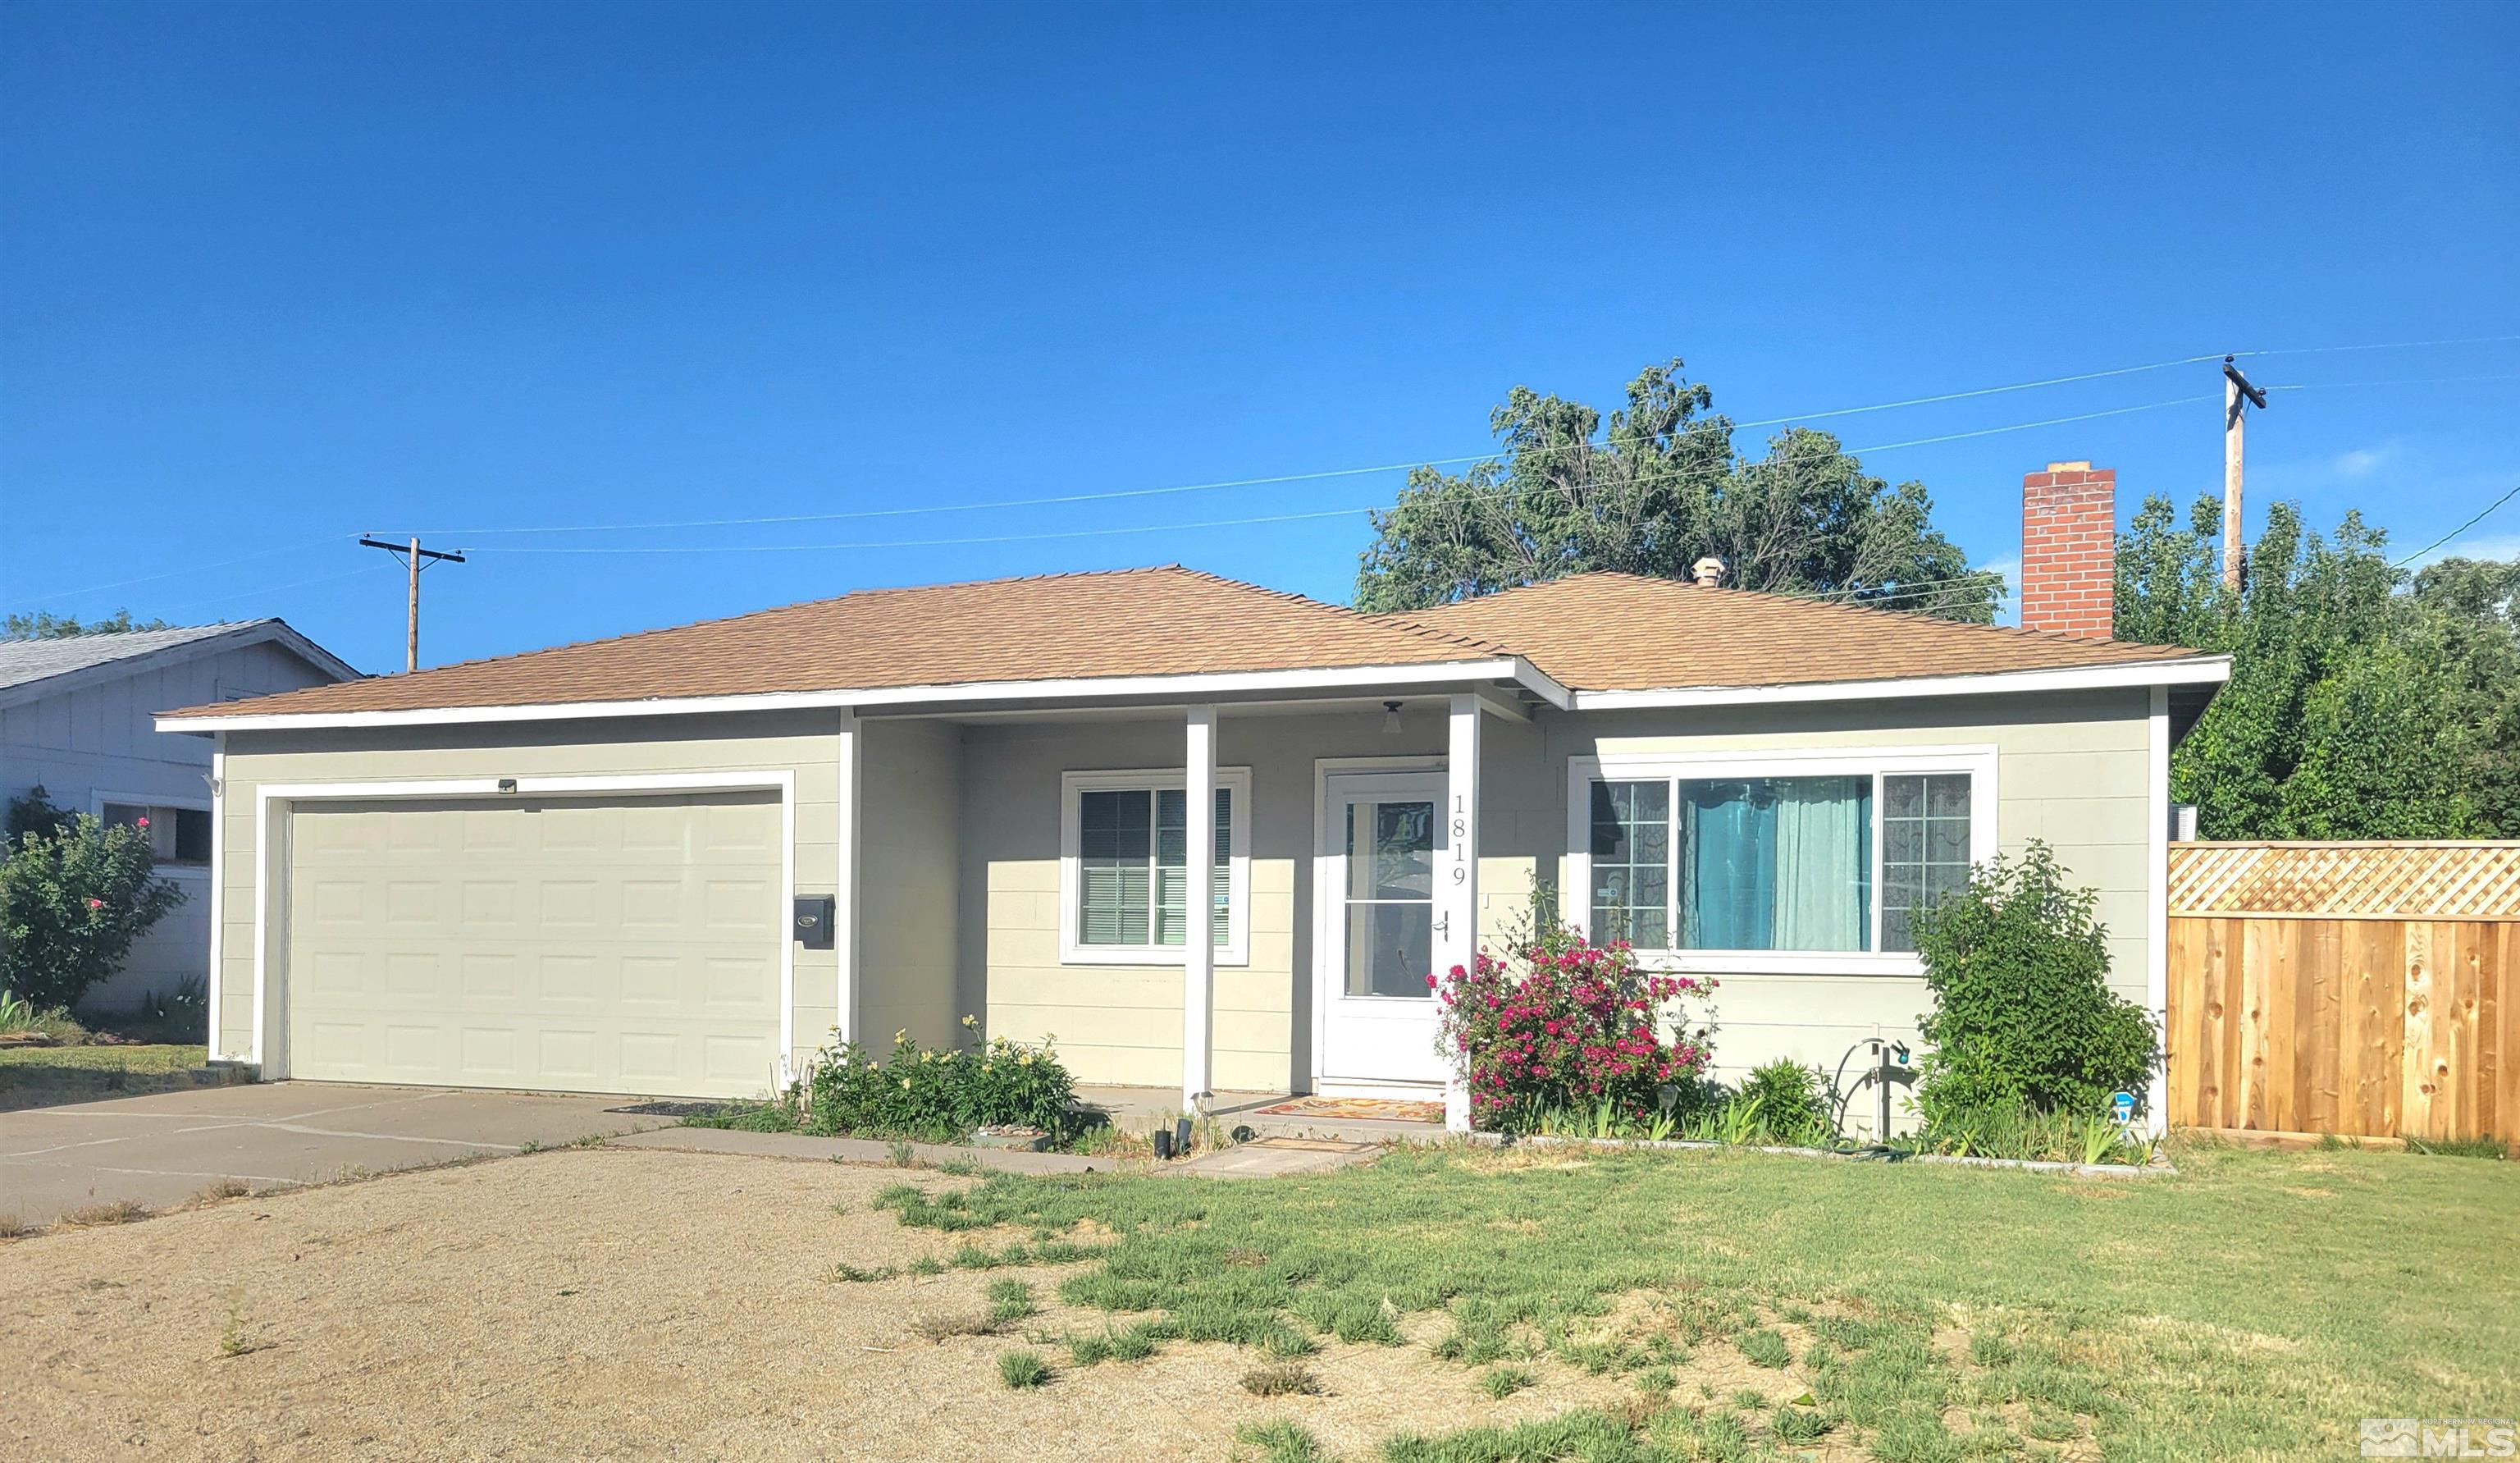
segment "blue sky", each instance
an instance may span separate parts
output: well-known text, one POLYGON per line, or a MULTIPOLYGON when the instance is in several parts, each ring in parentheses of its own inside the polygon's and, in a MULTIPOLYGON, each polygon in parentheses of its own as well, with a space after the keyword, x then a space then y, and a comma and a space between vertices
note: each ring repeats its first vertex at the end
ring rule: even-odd
MULTIPOLYGON (((1736 420, 1790 416, 2238 349, 2281 395, 2251 427, 2252 505, 2294 497, 2320 526, 2358 505, 2414 548, 2520 480, 2520 341, 2376 351, 2328 347, 2520 335, 2520 13, 2510 6, 1803 8, 477 5, 10 5, 0 29, 0 607, 207 620, 278 613, 369 670, 400 666, 399 571, 351 537, 372 530, 477 552, 427 579, 426 661, 496 654, 885 584, 1175 561, 1339 600, 1369 534, 1362 514, 1205 528, 1164 526, 1386 503, 1398 472, 1027 508, 902 514, 895 510, 1297 475, 1480 452, 1488 409, 1517 383, 1608 406, 1641 366, 1677 354, 1736 420), (517 535, 496 528, 871 513, 811 524, 517 535), (1003 540, 761 552, 552 554, 518 549, 877 544, 1003 540)), ((1927 482, 1946 527, 1982 564, 2017 555, 2019 475, 2057 457, 2117 467, 2123 517, 2150 490, 2186 498, 2220 483, 2219 406, 2208 400, 1866 454, 1876 473, 1927 482)), ((2217 368, 2204 364, 1822 421, 1864 448, 2216 393, 2217 368)), ((2490 551, 2520 553, 2518 503, 2467 535, 2490 551)))

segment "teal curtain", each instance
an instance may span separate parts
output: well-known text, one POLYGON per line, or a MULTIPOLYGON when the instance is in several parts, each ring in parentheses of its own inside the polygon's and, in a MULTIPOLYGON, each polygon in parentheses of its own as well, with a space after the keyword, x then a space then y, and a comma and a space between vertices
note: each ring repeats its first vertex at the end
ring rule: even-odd
POLYGON ((1779 781, 1776 788, 1778 888, 1776 888, 1775 949, 1853 951, 1869 947, 1869 779, 1805 778, 1779 781))
POLYGON ((1814 777, 1683 782, 1683 947, 1705 950, 1864 950, 1869 947, 1870 783, 1868 778, 1814 777))
POLYGON ((1684 918, 1684 945, 1690 948, 1751 950, 1772 948, 1775 894, 1777 816, 1774 799, 1762 780, 1687 783, 1685 789, 1687 907, 1684 918))

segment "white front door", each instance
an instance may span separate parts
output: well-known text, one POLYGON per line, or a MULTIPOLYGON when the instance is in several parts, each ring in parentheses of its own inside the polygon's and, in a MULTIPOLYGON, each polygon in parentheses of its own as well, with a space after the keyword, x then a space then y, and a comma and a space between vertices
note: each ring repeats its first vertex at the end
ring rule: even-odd
POLYGON ((1319 1074, 1328 1086, 1406 1086, 1442 1083, 1448 1072, 1436 1049, 1438 1005, 1429 983, 1436 935, 1435 871, 1447 843, 1447 826, 1438 816, 1447 785, 1441 771, 1332 773, 1326 776, 1318 860, 1321 921, 1316 941, 1317 1000, 1323 1015, 1319 1074))

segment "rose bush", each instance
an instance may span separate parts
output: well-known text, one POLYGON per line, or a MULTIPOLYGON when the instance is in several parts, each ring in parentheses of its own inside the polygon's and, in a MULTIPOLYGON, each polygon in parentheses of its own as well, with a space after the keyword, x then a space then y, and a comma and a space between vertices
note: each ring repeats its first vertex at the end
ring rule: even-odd
POLYGON ((1527 1129, 1552 1110, 1611 1110, 1615 1118, 1644 1123, 1664 1112, 1672 1099, 1685 1107, 1698 1090, 1711 1055, 1708 1024, 1692 1020, 1687 1003, 1712 994, 1713 980, 1642 972, 1625 940, 1598 945, 1573 930, 1543 927, 1502 957, 1481 949, 1470 966, 1428 977, 1441 1004, 1440 1047, 1469 1088, 1473 1126, 1491 1131, 1527 1129))
POLYGON ((145 818, 138 827, 107 827, 91 814, 70 815, 51 803, 39 786, 10 804, 5 845, 0 845, 0 985, 37 1010, 69 1009, 96 983, 120 968, 133 942, 185 898, 178 887, 153 875, 154 864, 145 818))

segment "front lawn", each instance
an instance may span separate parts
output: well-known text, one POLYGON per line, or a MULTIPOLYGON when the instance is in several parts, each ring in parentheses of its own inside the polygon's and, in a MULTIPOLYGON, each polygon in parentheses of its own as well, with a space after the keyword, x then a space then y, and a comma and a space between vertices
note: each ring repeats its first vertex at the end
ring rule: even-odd
POLYGON ((49 1106, 186 1088, 227 1078, 202 1074, 207 1049, 202 1044, 116 1044, 0 1047, 0 1111, 49 1106))
POLYGON ((198 1044, 139 1044, 0 1047, 0 1082, 67 1070, 138 1073, 161 1073, 199 1068, 206 1062, 206 1046, 198 1044))
MULTIPOLYGON (((1303 1349, 1289 1337, 1423 1348, 1510 1393, 1554 1375, 1627 1378, 1632 1400, 1509 1427, 1419 1438, 1400 1422, 1378 1446, 1386 1461, 1724 1458, 1852 1448, 1888 1460, 2037 1454, 2143 1459, 2353 1454, 2361 1417, 2508 1417, 2520 1409, 2519 1164, 2373 1152, 2285 1154, 2182 1146, 2177 1177, 2098 1182, 1943 1166, 1825 1163, 1736 1154, 1648 1155, 1560 1149, 1397 1154, 1372 1168, 1245 1184, 1123 1177, 994 1178, 963 1193, 886 1195, 903 1223, 968 1244, 1117 1231, 1107 1247, 1058 1287, 1066 1303, 1143 1314, 1121 1323, 1144 1341, 1235 1341, 1276 1356, 1303 1349)), ((1268 1459, 1318 1457, 1296 1401, 1282 1418, 1245 1430, 1245 1451, 1268 1459)), ((1089 1335, 1070 1370, 1101 1354, 1102 1338, 1089 1335)))

